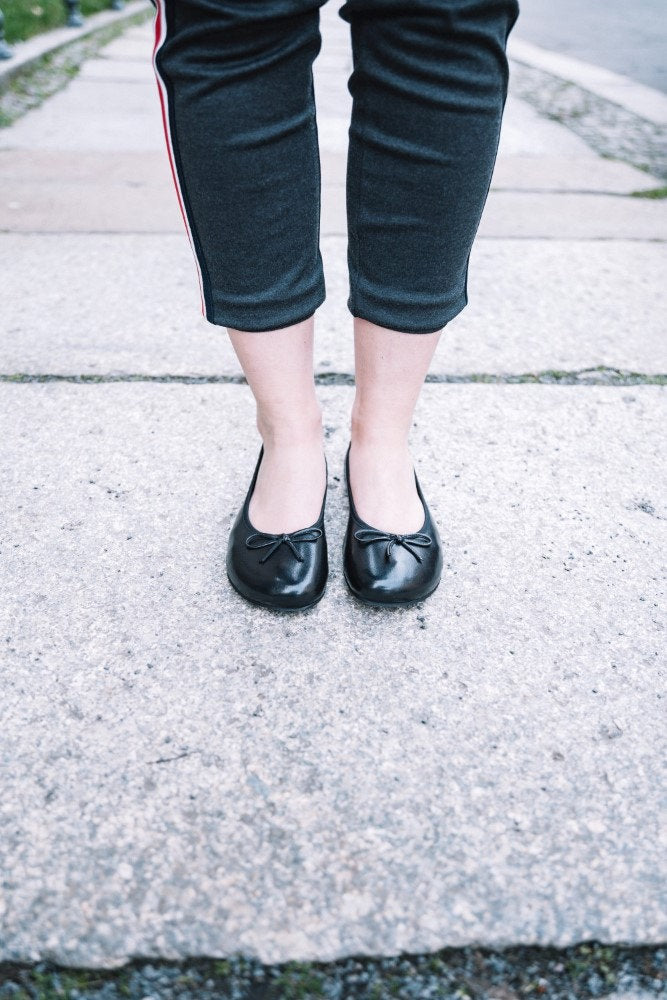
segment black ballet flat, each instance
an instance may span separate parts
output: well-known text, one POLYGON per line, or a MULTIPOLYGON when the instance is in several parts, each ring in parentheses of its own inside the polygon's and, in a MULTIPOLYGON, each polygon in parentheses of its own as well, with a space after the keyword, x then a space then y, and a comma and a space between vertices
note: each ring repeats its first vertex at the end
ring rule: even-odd
POLYGON ((270 608, 286 610, 304 610, 317 604, 324 594, 328 576, 328 559, 324 520, 324 513, 328 486, 326 486, 320 514, 317 521, 309 527, 288 533, 274 534, 257 531, 249 520, 248 511, 264 450, 262 445, 250 486, 243 505, 239 510, 230 530, 226 558, 227 575, 234 589, 249 601, 270 608))
POLYGON ((356 511, 350 489, 349 458, 350 445, 344 462, 349 505, 349 514, 343 549, 343 565, 344 577, 351 592, 360 600, 369 605, 392 607, 410 606, 423 600, 433 593, 440 581, 443 567, 442 547, 438 531, 422 493, 416 473, 415 478, 417 493, 424 507, 425 519, 420 531, 407 534, 388 533, 374 528, 359 518, 356 511))

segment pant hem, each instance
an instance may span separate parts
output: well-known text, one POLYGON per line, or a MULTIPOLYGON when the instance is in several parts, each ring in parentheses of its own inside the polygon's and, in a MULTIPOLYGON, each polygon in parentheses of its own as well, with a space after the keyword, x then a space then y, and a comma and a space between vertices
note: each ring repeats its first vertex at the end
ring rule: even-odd
POLYGON ((279 313, 273 313, 270 318, 259 317, 257 313, 251 314, 241 314, 219 309, 206 314, 207 321, 213 325, 231 328, 244 332, 269 332, 285 328, 303 322, 311 317, 327 298, 324 291, 314 299, 310 305, 299 310, 286 311, 279 313))
POLYGON ((441 314, 438 319, 434 319, 429 323, 415 323, 400 316, 361 305, 352 306, 351 299, 348 299, 347 306, 349 311, 354 318, 359 318, 393 331, 412 334, 431 334, 441 330, 465 308, 468 303, 467 294, 464 293, 455 303, 441 314))

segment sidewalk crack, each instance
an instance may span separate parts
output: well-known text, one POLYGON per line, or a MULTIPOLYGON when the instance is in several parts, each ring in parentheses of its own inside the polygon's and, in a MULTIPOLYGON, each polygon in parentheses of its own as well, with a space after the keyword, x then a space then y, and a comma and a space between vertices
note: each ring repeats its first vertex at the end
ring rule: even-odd
MULTIPOLYGON (((601 365, 577 370, 544 369, 539 371, 518 373, 487 372, 457 373, 429 373, 424 381, 430 384, 528 384, 598 386, 667 385, 667 373, 643 373, 615 367, 601 365)), ((191 374, 105 373, 101 374, 85 373, 18 373, 0 373, 0 384, 32 384, 63 383, 83 385, 130 383, 193 385, 247 385, 243 374, 191 374)), ((354 385, 354 376, 351 372, 326 371, 315 373, 314 380, 317 385, 354 385)))

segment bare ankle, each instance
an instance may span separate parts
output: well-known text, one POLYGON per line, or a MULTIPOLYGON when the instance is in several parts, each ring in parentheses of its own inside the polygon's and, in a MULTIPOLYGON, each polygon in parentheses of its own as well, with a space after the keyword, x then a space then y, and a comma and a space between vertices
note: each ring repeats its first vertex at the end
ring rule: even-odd
POLYGON ((297 448, 310 447, 323 444, 323 427, 321 410, 317 409, 306 414, 299 413, 298 418, 276 419, 258 413, 256 425, 266 449, 297 448))
POLYGON ((389 421, 381 421, 371 420, 353 407, 350 423, 350 439, 354 446, 360 449, 376 449, 385 453, 395 451, 399 453, 406 451, 408 446, 409 427, 405 427, 400 424, 393 424, 389 421))
POLYGON ((401 455, 408 451, 408 438, 406 434, 400 431, 393 431, 386 429, 379 429, 364 427, 351 428, 350 435, 352 450, 370 452, 401 455))

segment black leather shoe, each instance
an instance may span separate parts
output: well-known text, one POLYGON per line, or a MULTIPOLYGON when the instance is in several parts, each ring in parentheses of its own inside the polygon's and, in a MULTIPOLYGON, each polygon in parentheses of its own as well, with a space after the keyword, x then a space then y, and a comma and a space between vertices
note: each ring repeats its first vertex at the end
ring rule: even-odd
POLYGON ((305 609, 314 606, 324 595, 328 575, 328 559, 324 520, 324 514, 327 492, 326 485, 319 518, 312 526, 289 533, 275 534, 258 532, 249 520, 248 511, 264 450, 262 445, 249 489, 242 507, 238 512, 230 530, 226 558, 227 575, 233 587, 248 600, 266 607, 288 610, 305 609))
POLYGON ((415 478, 417 492, 424 509, 424 522, 419 532, 403 534, 385 532, 372 527, 358 517, 350 490, 349 457, 350 445, 344 462, 349 505, 349 515, 343 548, 343 567, 345 580, 352 593, 360 600, 368 604, 395 607, 412 605, 427 598, 437 587, 441 578, 443 562, 441 540, 422 493, 416 473, 415 478))

